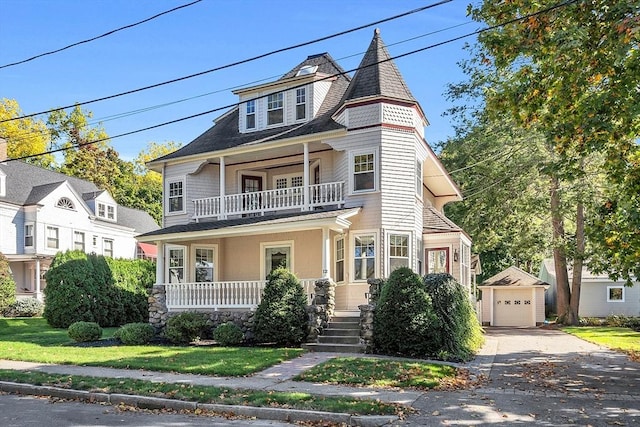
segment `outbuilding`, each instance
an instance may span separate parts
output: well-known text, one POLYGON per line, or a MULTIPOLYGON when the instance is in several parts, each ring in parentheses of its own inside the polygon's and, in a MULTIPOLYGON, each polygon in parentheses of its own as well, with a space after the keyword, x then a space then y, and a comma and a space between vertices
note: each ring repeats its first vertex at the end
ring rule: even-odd
POLYGON ((512 266, 488 279, 478 287, 482 292, 482 325, 487 326, 534 326, 542 324, 545 319, 545 291, 549 288, 549 284, 518 268, 512 266))

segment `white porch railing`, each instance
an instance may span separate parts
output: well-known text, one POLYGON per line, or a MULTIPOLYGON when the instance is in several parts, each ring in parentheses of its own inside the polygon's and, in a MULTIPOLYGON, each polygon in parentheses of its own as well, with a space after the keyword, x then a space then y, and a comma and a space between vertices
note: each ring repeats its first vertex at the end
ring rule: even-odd
MULTIPOLYGON (((194 219, 217 217, 228 215, 249 214, 258 214, 262 215, 266 212, 272 212, 291 209, 303 209, 305 204, 304 186, 236 194, 231 195, 194 199, 194 219)), ((334 182, 309 185, 309 209, 321 206, 340 205, 344 203, 343 182, 334 182)))
MULTIPOLYGON (((260 302, 263 291, 266 284, 266 280, 260 281, 236 281, 214 282, 180 283, 165 283, 165 294, 167 309, 211 309, 215 310, 228 308, 235 309, 241 308, 246 309, 255 309, 260 302)), ((309 303, 315 287, 315 279, 300 279, 309 303)))

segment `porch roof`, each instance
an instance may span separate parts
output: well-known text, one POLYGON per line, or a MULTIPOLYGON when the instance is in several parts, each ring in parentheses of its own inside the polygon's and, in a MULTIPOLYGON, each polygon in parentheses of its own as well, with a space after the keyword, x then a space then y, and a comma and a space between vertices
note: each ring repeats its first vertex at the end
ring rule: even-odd
POLYGON ((151 242, 165 240, 182 239, 206 237, 230 237, 251 234, 264 234, 268 233, 305 230, 326 227, 338 230, 348 229, 351 224, 347 219, 360 213, 361 207, 345 208, 331 209, 319 211, 299 212, 261 216, 246 217, 208 222, 199 222, 175 225, 140 235, 136 237, 141 242, 151 242))
POLYGON ((521 288, 526 287, 541 287, 548 288, 550 285, 534 276, 514 266, 512 266, 486 280, 478 287, 517 287, 521 288))

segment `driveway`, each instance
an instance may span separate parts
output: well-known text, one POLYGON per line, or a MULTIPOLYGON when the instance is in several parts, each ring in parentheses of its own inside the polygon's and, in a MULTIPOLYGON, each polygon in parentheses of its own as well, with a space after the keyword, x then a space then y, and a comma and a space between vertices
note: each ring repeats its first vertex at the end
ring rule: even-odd
POLYGON ((485 355, 478 358, 488 379, 478 389, 455 392, 436 392, 423 394, 413 406, 420 412, 409 416, 400 425, 436 426, 441 425, 485 425, 501 423, 505 425, 538 425, 561 426, 577 425, 594 426, 623 426, 640 425, 640 364, 629 361, 625 355, 613 352, 559 331, 535 328, 488 328, 486 335, 485 355))

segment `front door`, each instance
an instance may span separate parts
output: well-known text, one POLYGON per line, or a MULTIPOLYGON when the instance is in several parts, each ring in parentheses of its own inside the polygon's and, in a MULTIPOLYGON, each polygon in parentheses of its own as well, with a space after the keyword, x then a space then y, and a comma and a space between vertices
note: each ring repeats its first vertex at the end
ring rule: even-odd
MULTIPOLYGON (((262 177, 258 176, 242 175, 242 193, 258 193, 262 191, 263 187, 262 177)), ((259 194, 248 194, 243 197, 243 210, 250 212, 248 215, 252 215, 259 214, 261 200, 259 194)))

